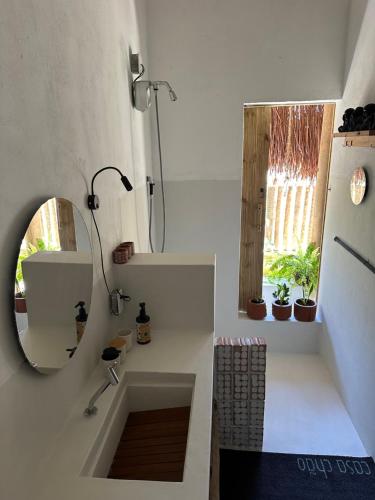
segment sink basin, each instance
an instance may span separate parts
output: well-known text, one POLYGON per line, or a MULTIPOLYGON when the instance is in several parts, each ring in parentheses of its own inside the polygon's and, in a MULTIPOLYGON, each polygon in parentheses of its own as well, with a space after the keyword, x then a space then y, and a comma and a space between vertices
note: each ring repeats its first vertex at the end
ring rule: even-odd
POLYGON ((117 396, 108 412, 104 422, 90 451, 81 473, 82 476, 107 478, 119 443, 130 413, 186 407, 191 407, 195 380, 195 375, 176 373, 126 372, 117 396))

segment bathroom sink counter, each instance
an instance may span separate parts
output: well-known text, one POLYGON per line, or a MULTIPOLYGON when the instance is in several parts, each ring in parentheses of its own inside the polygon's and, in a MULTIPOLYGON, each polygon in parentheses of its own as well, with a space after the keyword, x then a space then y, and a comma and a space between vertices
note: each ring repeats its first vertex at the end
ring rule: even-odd
POLYGON ((120 381, 118 386, 108 388, 97 402, 98 412, 94 417, 84 417, 83 411, 93 393, 104 380, 103 366, 98 366, 78 401, 44 465, 42 474, 40 500, 81 500, 85 499, 96 500, 111 499, 138 500, 208 500, 209 491, 211 424, 213 369, 213 333, 201 331, 154 331, 151 344, 141 346, 136 344, 127 356, 125 362, 119 369, 120 381), (195 375, 195 383, 193 391, 183 482, 172 482, 121 480, 84 476, 82 472, 95 442, 108 427, 117 400, 126 388, 128 374, 135 372, 153 373, 157 374, 170 373, 195 375))

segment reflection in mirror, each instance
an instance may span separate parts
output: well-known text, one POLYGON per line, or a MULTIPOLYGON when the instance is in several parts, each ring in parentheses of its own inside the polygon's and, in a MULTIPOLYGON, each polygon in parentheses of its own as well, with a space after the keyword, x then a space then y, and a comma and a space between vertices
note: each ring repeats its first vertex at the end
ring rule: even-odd
POLYGON ((15 279, 15 315, 19 340, 26 357, 31 365, 42 373, 52 373, 63 367, 73 356, 84 333, 91 302, 93 266, 90 238, 84 221, 79 211, 70 201, 60 198, 52 198, 42 205, 34 215, 23 238, 19 251, 15 279))
POLYGON ((362 202, 364 198, 366 193, 367 183, 366 173, 364 167, 360 167, 355 169, 352 175, 350 186, 350 191, 351 197, 353 204, 358 205, 362 202))

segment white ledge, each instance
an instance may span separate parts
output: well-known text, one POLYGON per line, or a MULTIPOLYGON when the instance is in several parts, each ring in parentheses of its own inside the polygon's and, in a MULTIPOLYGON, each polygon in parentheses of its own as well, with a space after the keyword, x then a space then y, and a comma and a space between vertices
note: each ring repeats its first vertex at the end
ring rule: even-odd
POLYGON ((301 325, 317 324, 321 324, 324 322, 323 321, 320 315, 318 313, 315 320, 311 322, 303 322, 296 320, 294 316, 292 315, 290 319, 284 321, 276 320, 272 314, 267 314, 267 316, 262 320, 255 320, 251 318, 248 317, 247 313, 243 311, 239 311, 238 315, 238 319, 243 320, 247 320, 253 322, 259 323, 263 322, 272 323, 279 323, 288 324, 295 323, 301 325))
POLYGON ((215 266, 215 254, 195 254, 165 253, 137 253, 131 257, 128 263, 121 265, 128 266, 150 266, 148 265, 157 266, 215 266))

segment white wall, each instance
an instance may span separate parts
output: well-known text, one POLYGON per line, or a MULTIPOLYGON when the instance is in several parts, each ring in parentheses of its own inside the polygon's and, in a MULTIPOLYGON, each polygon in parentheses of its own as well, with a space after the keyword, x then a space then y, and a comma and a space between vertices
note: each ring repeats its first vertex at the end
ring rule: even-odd
MULTIPOLYGON (((172 181, 166 182, 167 204, 167 252, 195 252, 216 253, 215 336, 242 336, 259 335, 265 337, 270 350, 281 352, 307 352, 312 353, 318 351, 318 336, 322 325, 318 322, 308 326, 297 322, 267 322, 245 319, 238 316, 238 277, 241 185, 239 181, 172 181)), ((268 313, 271 317, 271 307, 268 313)))
POLYGON ((160 92, 160 111, 164 141, 165 173, 167 180, 215 180, 240 179, 242 164, 242 109, 245 102, 326 99, 340 98, 342 93, 342 79, 345 61, 345 46, 348 4, 345 0, 233 0, 148 0, 149 54, 150 65, 148 75, 153 79, 170 80, 178 96, 178 102, 170 103, 166 94, 160 92))
MULTIPOLYGON (((374 264, 375 260, 375 234, 374 230, 375 210, 375 160, 374 151, 366 148, 343 148, 340 140, 335 139, 332 155, 331 173, 323 251, 321 292, 320 299, 326 323, 326 327, 321 349, 335 377, 354 424, 368 452, 375 457, 375 434, 374 430, 375 414, 374 382, 375 378, 375 316, 374 307, 375 285, 374 275, 332 240, 336 234, 374 264), (368 172, 369 182, 368 196, 362 205, 355 207, 351 202, 349 192, 349 184, 352 171, 359 166, 364 166, 368 172)), ((347 81, 342 102, 337 110, 337 127, 345 109, 375 101, 375 56, 374 52, 375 36, 374 26, 375 12, 375 0, 370 0, 366 10, 347 81)))
MULTIPOLYGON (((260 326, 236 320, 238 287, 238 251, 240 223, 240 176, 242 160, 242 106, 243 102, 326 99, 344 99, 337 107, 337 127, 345 108, 375 101, 374 29, 375 9, 374 0, 352 0, 349 5, 341 1, 218 1, 148 0, 151 77, 169 79, 180 98, 176 103, 162 102, 161 117, 166 179, 167 227, 167 250, 217 252, 217 291, 216 334, 258 334, 260 326)), ((339 386, 354 423, 368 451, 375 455, 375 405, 373 385, 375 378, 374 280, 372 275, 332 240, 335 233, 349 242, 366 257, 375 262, 375 235, 372 224, 375 218, 374 189, 370 186, 375 180, 373 151, 359 149, 347 150, 335 139, 332 158, 331 189, 328 201, 320 298, 327 325, 321 348, 339 386), (350 202, 348 186, 351 172, 358 165, 367 166, 370 182, 369 196, 364 205, 356 208, 350 202)), ((157 231, 161 231, 159 211, 157 231)), ((158 158, 154 153, 154 166, 158 158)))
POLYGON ((345 84, 348 76, 357 44, 365 12, 368 4, 368 0, 350 0, 348 16, 347 29, 346 53, 345 62, 345 84))
MULTIPOLYGON (((157 0, 148 0, 148 11, 150 76, 154 79, 168 79, 178 95, 178 102, 168 102, 168 97, 160 92, 160 116, 165 168, 167 221, 166 251, 200 251, 217 253, 216 335, 233 335, 264 334, 264 329, 259 323, 239 321, 237 315, 241 192, 243 103, 250 102, 327 99, 335 99, 341 97, 345 63, 345 52, 348 2, 340 0, 299 1, 289 0, 237 0, 229 2, 222 0, 157 0)), ((158 170, 155 136, 154 138, 153 172, 158 170)), ((157 218, 157 235, 161 234, 160 206, 157 218)), ((279 340, 282 332, 275 332, 279 340)), ((279 324, 270 327, 280 328, 279 324)))
POLYGON ((1 21, 0 40, 0 132, 1 168, 0 203, 0 245, 2 258, 0 268, 0 443, 0 498, 33 499, 32 488, 39 461, 55 438, 83 385, 97 362, 110 328, 108 300, 99 268, 97 241, 91 225, 90 214, 85 205, 88 186, 94 172, 103 166, 114 165, 125 171, 136 189, 130 194, 125 192, 115 173, 104 173, 97 181, 96 188, 102 204, 97 216, 102 233, 105 255, 105 266, 109 269, 112 249, 121 239, 134 240, 138 250, 147 251, 147 217, 144 181, 148 163, 147 117, 133 110, 130 105, 129 48, 142 53, 146 59, 144 6, 142 1, 126 0, 74 0, 54 1, 0 0, 1 21), (94 290, 91 311, 85 335, 79 350, 69 365, 55 376, 42 376, 33 371, 24 360, 17 343, 12 317, 13 274, 18 245, 28 219, 40 202, 55 195, 70 199, 81 211, 92 233, 95 249, 94 290))

